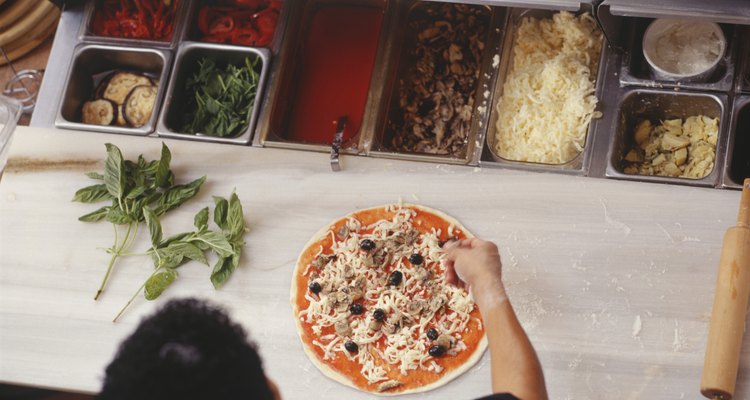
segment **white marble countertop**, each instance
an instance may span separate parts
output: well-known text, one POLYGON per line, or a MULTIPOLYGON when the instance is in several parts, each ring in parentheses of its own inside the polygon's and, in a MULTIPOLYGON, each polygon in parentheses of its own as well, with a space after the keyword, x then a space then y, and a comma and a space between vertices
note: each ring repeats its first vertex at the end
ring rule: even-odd
MULTIPOLYGON (((538 352, 552 399, 697 399, 706 336, 723 233, 735 220, 740 192, 665 185, 343 156, 343 172, 331 173, 326 154, 169 140, 175 173, 186 180, 209 175, 200 195, 164 218, 165 232, 189 229, 195 212, 212 203, 211 195, 228 196, 235 187, 242 201, 250 230, 241 266, 223 289, 213 290, 206 267, 193 263, 180 268, 180 279, 154 303, 139 298, 118 324, 111 319, 153 269, 149 259, 121 259, 101 300, 92 300, 109 258, 102 249, 112 245, 112 228, 108 223, 86 224, 76 219, 96 207, 70 202, 75 190, 91 183, 83 172, 102 169, 106 141, 118 145, 129 160, 143 152, 148 160, 158 157, 160 139, 19 127, 13 144, 9 165, 0 182, 0 382, 91 392, 99 390, 103 370, 119 344, 141 318, 171 297, 194 296, 210 299, 228 308, 258 344, 269 376, 278 382, 285 399, 372 397, 326 379, 307 359, 298 340, 288 299, 292 268, 299 251, 315 231, 332 220, 357 209, 402 200, 442 209, 464 223, 474 234, 499 243, 509 295, 538 352)), ((476 367, 441 389, 407 398, 467 399, 490 393, 488 355, 476 367)), ((736 398, 750 399, 750 356, 743 356, 736 398)), ((149 238, 143 233, 134 248, 144 248, 149 238)), ((745 336, 743 353, 750 355, 750 337, 745 336)))

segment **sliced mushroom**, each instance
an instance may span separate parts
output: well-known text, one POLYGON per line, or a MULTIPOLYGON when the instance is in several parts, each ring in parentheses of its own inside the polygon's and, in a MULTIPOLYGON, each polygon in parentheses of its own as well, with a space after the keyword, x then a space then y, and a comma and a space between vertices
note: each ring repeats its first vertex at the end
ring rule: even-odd
POLYGON ((378 321, 378 320, 373 319, 369 322, 368 327, 368 329, 373 332, 380 330, 383 325, 382 321, 378 321))
POLYGON ((334 324, 334 328, 337 334, 343 337, 349 336, 352 333, 352 329, 348 321, 344 319, 339 321, 334 324))
POLYGON ((418 301, 413 301, 408 304, 407 308, 407 312, 410 314, 415 316, 420 314, 425 307, 425 302, 421 300, 416 300, 418 301))
POLYGON ((448 300, 446 296, 443 294, 435 294, 429 301, 429 307, 432 312, 436 312, 440 309, 446 304, 448 300))
POLYGON ((435 340, 435 344, 441 346, 445 349, 449 349, 453 346, 455 342, 455 338, 449 335, 446 334, 442 334, 435 340))

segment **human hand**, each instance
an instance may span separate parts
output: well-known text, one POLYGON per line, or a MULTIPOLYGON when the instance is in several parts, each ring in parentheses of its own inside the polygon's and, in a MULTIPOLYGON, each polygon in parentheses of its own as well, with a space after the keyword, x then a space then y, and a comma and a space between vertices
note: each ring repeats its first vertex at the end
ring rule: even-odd
POLYGON ((448 283, 466 287, 480 306, 489 306, 496 299, 505 299, 505 293, 502 281, 502 265, 497 246, 493 243, 476 238, 448 242, 444 246, 446 257, 446 279, 448 283))

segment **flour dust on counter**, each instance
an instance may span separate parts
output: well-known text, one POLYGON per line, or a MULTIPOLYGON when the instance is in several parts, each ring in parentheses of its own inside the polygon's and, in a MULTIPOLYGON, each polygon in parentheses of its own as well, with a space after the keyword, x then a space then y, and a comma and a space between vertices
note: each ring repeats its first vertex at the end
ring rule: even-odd
POLYGON ((331 379, 363 391, 388 395, 421 392, 441 386, 471 368, 484 353, 487 343, 480 314, 466 290, 446 283, 443 247, 447 240, 474 237, 455 220, 436 210, 414 205, 398 204, 356 211, 328 225, 313 236, 300 255, 292 281, 291 300, 299 335, 305 351, 315 366, 331 379))
POLYGON ((114 319, 115 322, 143 290, 146 300, 155 300, 179 277, 178 268, 191 260, 208 265, 207 250, 218 258, 209 277, 213 285, 217 290, 227 281, 239 264, 243 246, 246 228, 241 202, 234 191, 228 200, 214 195, 213 220, 219 230, 209 230, 209 207, 202 208, 194 217, 195 231, 181 233, 170 236, 164 235, 160 217, 169 211, 181 206, 196 195, 206 180, 206 175, 186 184, 175 184, 176 176, 170 168, 172 153, 163 142, 160 159, 148 161, 141 155, 134 161, 124 159, 121 151, 116 145, 106 143, 107 155, 104 172, 90 172, 85 175, 98 183, 80 189, 75 193, 73 201, 90 204, 104 202, 109 204, 80 217, 79 221, 90 223, 104 221, 111 223, 114 229, 114 244, 105 250, 111 257, 101 284, 93 300, 98 300, 105 288, 118 258, 139 255, 148 256, 153 260, 154 270, 114 319), (139 229, 144 225, 149 230, 151 247, 141 252, 131 250, 139 229))

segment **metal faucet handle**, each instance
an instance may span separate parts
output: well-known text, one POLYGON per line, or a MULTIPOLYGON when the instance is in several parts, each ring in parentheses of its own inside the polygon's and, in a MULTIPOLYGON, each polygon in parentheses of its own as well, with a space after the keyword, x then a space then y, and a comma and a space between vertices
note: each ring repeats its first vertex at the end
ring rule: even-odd
POLYGON ((330 161, 331 169, 335 172, 341 170, 340 159, 340 150, 343 140, 344 131, 346 126, 347 119, 344 115, 338 119, 337 125, 332 144, 330 156, 330 161))

